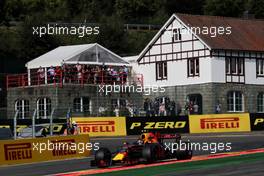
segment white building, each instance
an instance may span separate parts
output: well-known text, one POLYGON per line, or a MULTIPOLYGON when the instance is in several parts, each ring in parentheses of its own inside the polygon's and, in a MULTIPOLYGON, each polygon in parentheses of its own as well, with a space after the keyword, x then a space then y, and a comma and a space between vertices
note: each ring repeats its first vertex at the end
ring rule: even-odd
POLYGON ((221 108, 221 112, 264 112, 264 21, 258 20, 248 20, 222 17, 204 16, 180 14, 173 14, 170 18, 139 55, 137 58, 138 65, 134 64, 134 69, 140 72, 144 75, 144 85, 157 85, 166 87, 165 93, 159 94, 154 94, 153 97, 158 96, 166 96, 179 103, 183 107, 188 103, 198 104, 199 108, 199 113, 214 113, 219 104, 221 108))

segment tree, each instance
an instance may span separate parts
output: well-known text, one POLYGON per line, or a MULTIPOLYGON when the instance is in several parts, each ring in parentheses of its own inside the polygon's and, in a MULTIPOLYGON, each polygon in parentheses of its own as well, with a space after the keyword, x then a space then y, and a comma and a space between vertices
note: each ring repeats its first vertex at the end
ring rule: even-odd
POLYGON ((115 6, 116 14, 121 18, 125 20, 126 22, 131 23, 148 23, 148 22, 156 13, 158 11, 163 8, 165 0, 116 0, 115 6))
POLYGON ((5 6, 6 0, 2 0, 1 2, 0 0, 0 25, 4 20, 5 22, 5 6))
POLYGON ((206 15, 220 16, 237 17, 241 17, 243 13, 245 10, 245 1, 243 0, 206 0, 205 6, 204 7, 204 11, 206 15))
POLYGON ((264 18, 264 1, 262 0, 249 0, 248 5, 248 10, 250 14, 254 14, 255 16, 255 18, 264 18))
POLYGON ((180 13, 197 14, 203 14, 203 8, 205 1, 206 0, 167 0, 167 2, 165 4, 166 10, 169 15, 173 14, 174 13, 180 13))

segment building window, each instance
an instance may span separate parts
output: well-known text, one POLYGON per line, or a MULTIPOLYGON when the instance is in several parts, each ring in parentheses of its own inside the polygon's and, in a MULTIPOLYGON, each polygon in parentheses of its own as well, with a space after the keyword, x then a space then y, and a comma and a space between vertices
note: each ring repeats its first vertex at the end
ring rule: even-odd
POLYGON ((18 115, 17 118, 23 119, 25 118, 29 118, 29 101, 27 100, 17 100, 15 103, 15 111, 18 111, 18 115))
POLYGON ((39 98, 37 101, 37 117, 40 118, 46 118, 51 115, 51 100, 48 98, 39 98))
POLYGON ((244 59, 242 58, 227 58, 226 61, 226 74, 228 75, 243 76, 244 74, 244 59))
POLYGON ((157 62, 156 65, 156 80, 163 80, 167 79, 167 62, 157 62))
POLYGON ((172 30, 173 32, 172 41, 175 42, 180 41, 182 39, 181 32, 179 28, 174 29, 172 30))
POLYGON ((188 77, 192 77, 199 76, 199 69, 200 71, 199 66, 199 58, 192 58, 188 59, 188 69, 187 67, 188 73, 188 77))
POLYGON ((232 91, 228 93, 227 98, 227 107, 228 105, 227 110, 230 112, 243 112, 244 110, 244 98, 242 93, 238 91, 232 91))
POLYGON ((80 98, 75 98, 73 104, 74 108, 73 106, 74 112, 89 112, 90 110, 90 98, 88 97, 78 97, 80 98))
POLYGON ((264 110, 264 93, 262 92, 263 93, 259 93, 257 97, 257 110, 258 112, 262 112, 263 114, 264 110))
POLYGON ((264 77, 264 60, 262 59, 256 59, 256 73, 258 77, 264 77))

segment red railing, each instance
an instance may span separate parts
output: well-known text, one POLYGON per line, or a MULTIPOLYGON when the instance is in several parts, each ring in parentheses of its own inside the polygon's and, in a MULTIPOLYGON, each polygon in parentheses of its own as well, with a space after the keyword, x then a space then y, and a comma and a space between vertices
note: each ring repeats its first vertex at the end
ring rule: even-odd
POLYGON ((28 77, 28 74, 23 74, 7 75, 6 80, 7 89, 8 88, 17 87, 38 86, 50 84, 53 84, 56 88, 56 86, 63 87, 64 84, 78 84, 82 85, 89 84, 129 84, 127 85, 134 84, 142 86, 143 86, 143 75, 141 74, 129 74, 127 75, 123 73, 119 73, 115 75, 109 75, 105 72, 104 71, 96 72, 85 72, 87 73, 79 72, 69 74, 65 73, 62 70, 54 75, 48 75, 46 72, 44 77, 40 74, 36 72, 30 74, 30 77, 28 77))
POLYGON ((28 75, 26 74, 15 74, 11 75, 7 75, 6 78, 6 82, 7 88, 14 87, 23 87, 28 86, 28 75))

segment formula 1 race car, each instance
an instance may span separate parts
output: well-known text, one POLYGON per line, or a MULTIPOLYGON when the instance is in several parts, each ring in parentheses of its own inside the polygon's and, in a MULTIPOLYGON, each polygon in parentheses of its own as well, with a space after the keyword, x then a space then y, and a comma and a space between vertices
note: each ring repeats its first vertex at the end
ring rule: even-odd
POLYGON ((96 166, 102 168, 112 166, 118 164, 128 165, 132 165, 140 163, 152 163, 158 161, 169 159, 175 159, 179 160, 192 159, 192 150, 188 150, 188 146, 183 150, 179 149, 175 150, 171 147, 177 144, 184 144, 188 145, 189 142, 185 142, 181 140, 181 136, 178 134, 176 134, 142 133, 136 142, 132 144, 124 143, 122 147, 116 153, 111 153, 108 148, 100 148, 95 154, 95 158, 91 162, 91 166, 96 166), (174 145, 167 145, 170 143, 164 143, 164 139, 172 139, 170 140, 176 139, 171 143, 174 145))

